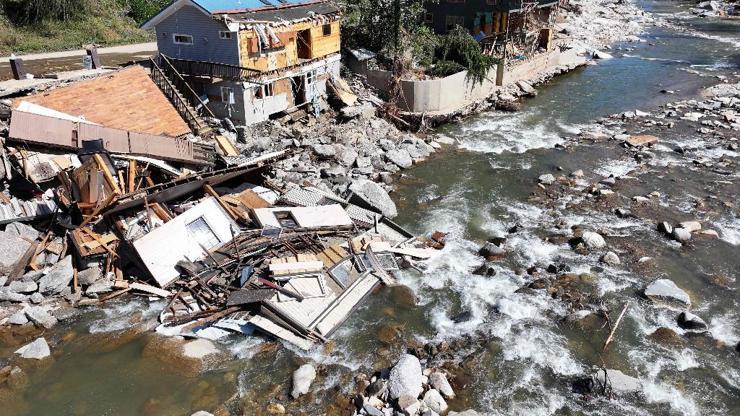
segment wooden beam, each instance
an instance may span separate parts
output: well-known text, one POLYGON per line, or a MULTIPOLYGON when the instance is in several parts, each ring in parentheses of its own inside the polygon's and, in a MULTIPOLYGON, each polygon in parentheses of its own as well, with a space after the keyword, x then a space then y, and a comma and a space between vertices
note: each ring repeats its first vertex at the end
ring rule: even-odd
POLYGON ((128 192, 131 193, 135 192, 136 188, 135 180, 137 175, 137 161, 132 159, 129 163, 128 172, 128 192))
POLYGON ((117 195, 122 193, 112 174, 108 169, 107 165, 99 154, 95 154, 94 157, 99 167, 103 173, 106 180, 117 195))

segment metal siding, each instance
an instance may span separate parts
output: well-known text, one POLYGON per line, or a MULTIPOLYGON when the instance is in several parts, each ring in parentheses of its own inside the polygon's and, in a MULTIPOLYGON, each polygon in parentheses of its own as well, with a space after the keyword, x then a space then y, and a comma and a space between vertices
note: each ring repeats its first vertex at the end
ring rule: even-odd
POLYGON ((73 133, 76 128, 76 122, 14 110, 12 113, 9 137, 14 139, 43 144, 48 144, 65 147, 75 147, 73 140, 73 133))
POLYGON ((232 39, 228 40, 219 39, 219 31, 228 29, 192 6, 185 6, 163 21, 156 26, 158 48, 160 53, 177 58, 235 65, 239 65, 238 33, 232 33, 232 39), (185 34, 193 36, 193 45, 179 45, 174 43, 172 34, 185 34))
POLYGON ((183 139, 130 132, 130 149, 131 153, 182 161, 193 161, 193 145, 190 141, 183 139))

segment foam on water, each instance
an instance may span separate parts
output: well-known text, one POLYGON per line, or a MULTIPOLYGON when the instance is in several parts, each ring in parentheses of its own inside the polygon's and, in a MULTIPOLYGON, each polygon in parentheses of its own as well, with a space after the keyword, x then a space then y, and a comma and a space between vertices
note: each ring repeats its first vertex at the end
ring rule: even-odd
POLYGON ((460 136, 460 147, 474 152, 500 154, 505 152, 518 153, 523 153, 530 149, 543 148, 550 148, 564 141, 560 134, 577 131, 577 127, 567 126, 557 121, 554 126, 549 126, 546 122, 534 123, 531 120, 539 115, 534 111, 530 110, 514 114, 497 112, 487 113, 468 126, 463 128, 460 136), (527 125, 526 129, 521 127, 527 125))
POLYGON ((136 326, 126 317, 130 317, 137 312, 142 312, 142 317, 141 322, 153 320, 158 316, 165 304, 163 301, 158 301, 150 302, 138 299, 114 302, 107 304, 105 308, 101 309, 105 316, 100 319, 97 319, 90 324, 89 332, 93 334, 98 333, 106 333, 124 330, 136 326))
POLYGON ((595 173, 602 176, 607 177, 611 176, 618 177, 626 175, 639 167, 639 164, 633 159, 615 160, 617 159, 609 159, 600 161, 600 167, 594 170, 595 173))
POLYGON ((714 227, 718 229, 721 239, 730 244, 736 246, 740 245, 740 218, 736 218, 731 220, 725 220, 714 223, 714 227))
POLYGON ((671 410, 677 414, 688 416, 700 415, 701 413, 694 400, 688 396, 685 392, 679 390, 672 386, 653 381, 643 381, 643 390, 646 398, 649 403, 666 403, 670 406, 671 410))
POLYGON ((740 324, 738 316, 736 313, 728 313, 723 315, 712 317, 709 323, 709 331, 713 338, 724 343, 725 345, 733 346, 740 342, 740 336, 738 328, 740 328, 740 324))

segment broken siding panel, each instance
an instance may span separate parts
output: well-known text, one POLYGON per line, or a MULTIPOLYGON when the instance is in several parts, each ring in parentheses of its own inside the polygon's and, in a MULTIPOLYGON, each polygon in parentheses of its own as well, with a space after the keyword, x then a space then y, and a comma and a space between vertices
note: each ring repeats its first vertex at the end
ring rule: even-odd
POLYGON ((81 148, 83 141, 102 139, 106 150, 116 153, 129 153, 129 141, 128 132, 123 130, 113 129, 95 125, 85 124, 79 124, 78 131, 78 137, 81 148))
POLYGON ((177 58, 201 61, 239 65, 239 37, 236 33, 232 33, 232 39, 220 39, 219 31, 229 30, 224 26, 193 7, 185 6, 158 24, 156 29, 158 49, 160 53, 177 58), (181 34, 193 36, 193 45, 182 45, 174 43, 173 34, 181 34))
POLYGON ((41 115, 33 114, 16 110, 12 112, 9 137, 14 139, 42 144, 49 144, 62 147, 71 147, 76 148, 77 144, 73 139, 76 123, 66 120, 41 115))
POLYGON ((133 153, 174 160, 187 161, 195 161, 193 143, 185 139, 174 138, 137 133, 130 133, 130 152, 133 153))
POLYGON ((334 53, 339 53, 341 46, 340 23, 339 21, 335 21, 327 25, 331 28, 331 33, 326 36, 323 33, 323 29, 324 25, 320 24, 311 27, 311 55, 312 59, 321 58, 334 53))
POLYGON ((313 207, 286 207, 257 209, 253 210, 255 216, 259 224, 263 227, 272 227, 283 228, 278 218, 283 213, 289 213, 296 222, 298 227, 305 228, 338 227, 354 225, 351 219, 340 204, 313 207))

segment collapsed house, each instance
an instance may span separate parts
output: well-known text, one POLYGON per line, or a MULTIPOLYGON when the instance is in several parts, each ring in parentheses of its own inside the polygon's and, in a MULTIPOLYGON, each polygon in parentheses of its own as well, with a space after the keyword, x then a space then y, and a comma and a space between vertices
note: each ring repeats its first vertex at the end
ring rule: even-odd
POLYGON ((176 0, 142 25, 143 29, 155 29, 160 56, 158 64, 176 71, 189 85, 215 115, 246 125, 264 121, 276 116, 303 110, 318 112, 326 108, 327 84, 339 82, 340 60, 340 9, 330 1, 281 0, 272 2, 260 0, 238 1, 176 0))

